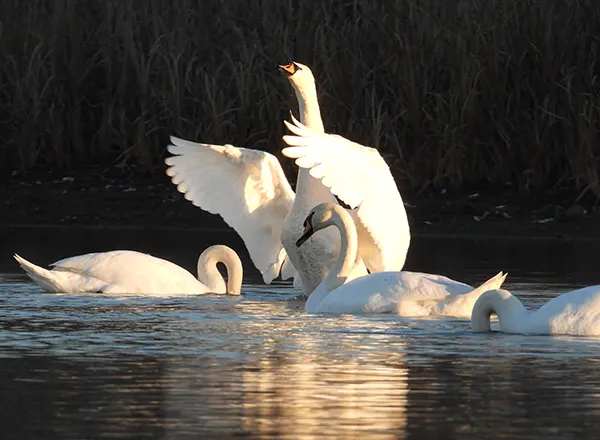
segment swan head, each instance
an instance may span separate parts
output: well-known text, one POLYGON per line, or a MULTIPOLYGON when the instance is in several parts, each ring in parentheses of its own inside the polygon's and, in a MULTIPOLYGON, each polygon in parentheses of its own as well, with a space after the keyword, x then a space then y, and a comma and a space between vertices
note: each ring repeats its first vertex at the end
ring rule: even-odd
POLYGON ((283 65, 279 65, 278 68, 288 79, 294 88, 298 90, 304 89, 311 86, 314 87, 315 81, 314 77, 311 70, 307 66, 297 62, 293 62, 283 65))
POLYGON ((336 224, 336 216, 344 215, 339 213, 340 207, 333 203, 323 203, 318 205, 311 210, 303 223, 304 231, 301 237, 296 241, 296 246, 299 247, 304 243, 316 232, 329 226, 336 224))

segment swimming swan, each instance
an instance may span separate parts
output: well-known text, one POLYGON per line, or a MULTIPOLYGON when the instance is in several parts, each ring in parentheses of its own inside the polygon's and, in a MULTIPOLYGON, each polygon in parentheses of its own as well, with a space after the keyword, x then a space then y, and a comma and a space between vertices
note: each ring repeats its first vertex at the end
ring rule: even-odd
MULTIPOLYGON (((253 263, 261 273, 265 282, 269 283, 281 273, 283 280, 293 276, 305 294, 309 294, 325 277, 333 265, 339 249, 339 239, 334 232, 326 231, 313 237, 301 250, 295 246, 296 239, 303 231, 302 223, 311 208, 322 202, 335 202, 334 196, 319 180, 311 177, 308 170, 299 169, 295 195, 292 190, 276 157, 264 151, 235 147, 231 145, 213 145, 186 141, 172 136, 168 151, 174 155, 164 160, 168 167, 166 171, 179 191, 196 206, 214 214, 219 214, 243 239, 253 263)), ((316 131, 324 132, 313 74, 307 66, 294 62, 278 68, 287 76, 297 96, 301 121, 316 131)), ((359 261, 356 266, 355 277, 367 274, 364 265, 359 261)))
POLYGON ((300 169, 308 169, 311 176, 320 180, 335 195, 352 208, 351 214, 357 229, 360 256, 371 273, 385 271, 400 271, 404 266, 411 239, 409 224, 404 204, 388 165, 376 149, 363 146, 339 136, 316 131, 298 121, 292 116, 292 123, 284 122, 293 135, 287 135, 282 138, 290 146, 283 149, 282 153, 286 156, 294 159, 300 169))
POLYGON ((242 264, 237 254, 229 247, 222 245, 208 247, 200 256, 197 265, 198 279, 185 269, 171 262, 146 254, 134 251, 123 250, 86 254, 63 259, 50 265, 55 267, 50 270, 38 266, 15 254, 14 257, 30 278, 48 292, 55 293, 71 293, 162 294, 190 294, 219 293, 240 294, 243 275, 242 264), (228 279, 226 284, 217 267, 217 263, 222 263, 226 266, 228 279))
POLYGON ((473 308, 471 320, 471 326, 474 332, 490 332, 490 317, 494 312, 498 317, 501 331, 507 333, 533 334, 540 335, 555 335, 559 334, 589 336, 600 336, 600 284, 565 293, 549 301, 536 311, 527 311, 519 299, 506 290, 492 290, 485 293, 477 300, 473 308))
POLYGON ((348 281, 346 275, 351 268, 357 252, 356 228, 350 215, 339 205, 329 203, 319 205, 312 209, 304 223, 305 231, 297 241, 297 246, 301 246, 316 231, 332 226, 338 228, 341 238, 341 251, 334 268, 309 297, 304 308, 309 313, 395 313, 406 316, 440 315, 463 316, 468 317, 478 296, 489 289, 501 287, 506 275, 501 272, 476 289, 463 283, 442 276, 412 272, 377 272, 348 281))

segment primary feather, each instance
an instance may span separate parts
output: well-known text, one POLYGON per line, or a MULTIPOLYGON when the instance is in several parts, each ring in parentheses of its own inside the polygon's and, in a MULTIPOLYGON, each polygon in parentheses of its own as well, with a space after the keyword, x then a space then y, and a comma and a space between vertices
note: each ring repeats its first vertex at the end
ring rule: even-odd
POLYGON ((356 224, 359 241, 359 253, 370 272, 399 271, 404 265, 410 242, 410 230, 404 204, 388 166, 377 150, 348 140, 338 135, 315 132, 292 117, 293 125, 285 121, 286 126, 294 135, 284 135, 284 141, 290 146, 283 149, 282 153, 286 156, 295 159, 297 165, 302 168, 309 168, 312 176, 321 179, 322 183, 335 195, 353 209, 353 218, 356 224))
POLYGON ((180 192, 196 206, 214 214, 219 214, 229 226, 236 230, 244 242, 254 264, 261 273, 265 282, 269 283, 279 275, 282 266, 287 256, 281 242, 282 225, 293 203, 294 194, 277 159, 267 152, 228 145, 216 145, 197 143, 171 137, 172 144, 168 146, 168 151, 174 155, 164 160, 168 166, 166 173, 170 176, 180 192))

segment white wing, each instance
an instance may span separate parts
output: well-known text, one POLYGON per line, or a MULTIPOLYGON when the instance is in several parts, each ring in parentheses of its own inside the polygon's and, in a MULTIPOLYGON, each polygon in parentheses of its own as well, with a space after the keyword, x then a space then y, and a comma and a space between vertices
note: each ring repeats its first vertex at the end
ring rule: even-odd
POLYGON ((354 219, 357 227, 360 254, 370 272, 393 271, 400 271, 404 265, 410 242, 410 231, 404 204, 389 168, 377 150, 348 140, 340 136, 316 132, 303 125, 292 116, 293 125, 285 121, 287 127, 295 136, 287 135, 282 138, 290 147, 283 148, 282 152, 285 156, 295 159, 298 167, 309 168, 312 176, 319 179, 335 195, 355 210, 354 219))
POLYGON ((292 206, 294 194, 276 157, 263 151, 235 147, 230 145, 215 145, 196 143, 170 137, 172 144, 168 146, 168 151, 175 155, 166 159, 165 163, 169 166, 166 171, 179 191, 185 194, 185 198, 197 206, 211 213, 220 215, 242 238, 254 264, 261 273, 265 282, 269 283, 278 276, 282 265, 287 256, 281 242, 281 232, 284 220, 292 206))

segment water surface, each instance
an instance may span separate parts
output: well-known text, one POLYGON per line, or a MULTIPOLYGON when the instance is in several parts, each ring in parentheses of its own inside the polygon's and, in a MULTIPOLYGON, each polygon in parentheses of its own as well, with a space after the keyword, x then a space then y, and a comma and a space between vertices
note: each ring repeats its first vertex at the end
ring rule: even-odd
MULTIPOLYGON (((170 439, 206 437, 299 438, 597 438, 600 428, 600 340, 592 338, 473 334, 467 321, 447 319, 408 319, 390 315, 352 316, 307 315, 289 284, 261 285, 257 272, 251 268, 238 237, 225 232, 138 231, 19 229, 1 230, 0 283, 0 414, 4 438, 80 439, 85 438, 151 438, 170 439), (123 248, 137 249, 165 257, 193 271, 198 253, 206 246, 218 242, 232 245, 241 253, 246 270, 242 297, 205 296, 159 297, 45 294, 21 274, 11 257, 13 251, 42 264, 82 252, 123 248)), ((442 273, 465 282, 480 283, 502 269, 510 273, 505 286, 523 299, 527 307, 535 308, 560 292, 598 282, 593 247, 583 244, 495 241, 414 239, 407 269, 442 273)))

